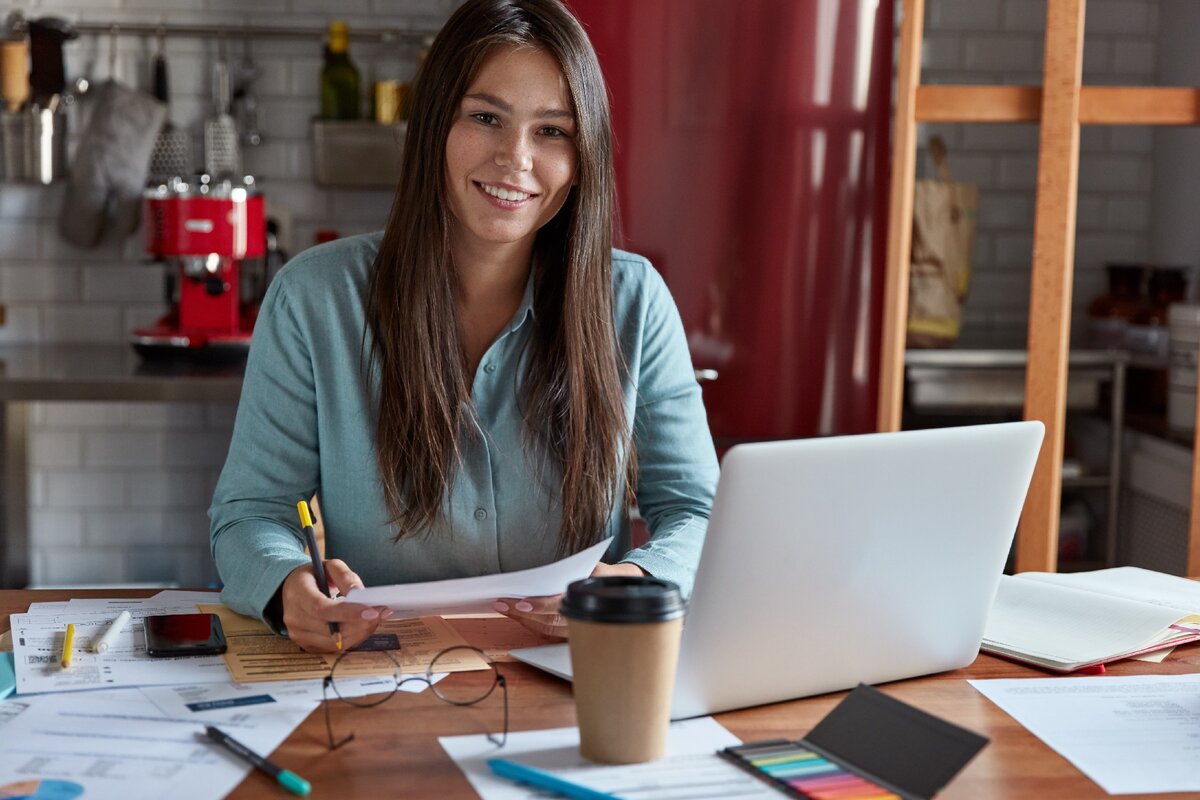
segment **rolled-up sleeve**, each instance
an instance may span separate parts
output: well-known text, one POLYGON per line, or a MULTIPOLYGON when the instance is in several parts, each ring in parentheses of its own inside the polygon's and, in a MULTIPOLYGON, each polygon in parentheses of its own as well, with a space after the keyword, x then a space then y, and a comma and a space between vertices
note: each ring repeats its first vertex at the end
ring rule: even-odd
POLYGON ((304 332, 288 298, 285 269, 271 285, 256 324, 228 457, 220 476, 209 513, 212 554, 223 582, 222 601, 236 611, 261 618, 268 603, 290 571, 308 562, 296 517, 296 501, 312 497, 319 483, 317 416, 313 368, 304 332))
POLYGON ((695 376, 680 315, 661 277, 649 265, 643 290, 646 294, 637 363, 635 412, 633 430, 638 472, 637 495, 639 510, 651 533, 648 543, 626 554, 621 560, 638 565, 652 575, 678 583, 685 597, 690 595, 706 532, 718 476, 718 465, 699 386, 695 376))

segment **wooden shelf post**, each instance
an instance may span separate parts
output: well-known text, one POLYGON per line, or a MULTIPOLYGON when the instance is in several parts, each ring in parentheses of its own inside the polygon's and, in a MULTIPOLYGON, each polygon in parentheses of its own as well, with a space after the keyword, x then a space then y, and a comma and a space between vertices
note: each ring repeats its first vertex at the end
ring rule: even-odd
POLYGON ((1079 143, 1079 115, 1083 44, 1084 0, 1048 0, 1030 307, 1026 380, 1025 419, 1042 420, 1047 430, 1021 519, 1016 561, 1016 571, 1052 571, 1056 568, 1066 399, 1067 359, 1069 347, 1076 216, 1079 143))

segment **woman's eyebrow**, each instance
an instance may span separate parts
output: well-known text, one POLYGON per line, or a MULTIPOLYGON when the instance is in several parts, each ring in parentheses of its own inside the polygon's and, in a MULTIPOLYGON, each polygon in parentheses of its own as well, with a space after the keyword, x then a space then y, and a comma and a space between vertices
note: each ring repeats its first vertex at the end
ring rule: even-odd
MULTIPOLYGON (((497 96, 487 93, 479 92, 465 95, 464 100, 482 101, 497 108, 506 113, 512 113, 512 106, 497 96)), ((568 110, 557 108, 537 109, 534 116, 538 118, 557 118, 574 119, 574 115, 568 110)))

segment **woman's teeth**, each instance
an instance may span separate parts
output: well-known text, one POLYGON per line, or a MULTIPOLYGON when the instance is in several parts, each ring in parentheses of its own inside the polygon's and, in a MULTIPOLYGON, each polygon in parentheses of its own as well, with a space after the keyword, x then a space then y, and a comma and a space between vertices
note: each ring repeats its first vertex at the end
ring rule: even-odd
POLYGON ((495 187, 481 183, 480 185, 485 192, 492 196, 505 201, 522 201, 531 197, 531 194, 495 187))

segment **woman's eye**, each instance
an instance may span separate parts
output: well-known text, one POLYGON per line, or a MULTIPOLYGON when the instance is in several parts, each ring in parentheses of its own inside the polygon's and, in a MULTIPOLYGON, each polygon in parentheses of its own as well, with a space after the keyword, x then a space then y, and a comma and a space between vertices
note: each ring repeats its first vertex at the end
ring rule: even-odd
POLYGON ((548 126, 541 129, 541 135, 553 138, 565 137, 569 135, 566 132, 559 128, 548 126))
POLYGON ((469 115, 474 119, 486 125, 492 125, 497 124, 498 120, 495 114, 484 112, 479 112, 469 115))

